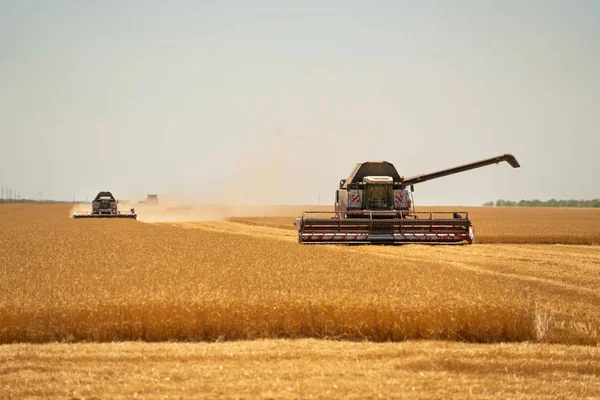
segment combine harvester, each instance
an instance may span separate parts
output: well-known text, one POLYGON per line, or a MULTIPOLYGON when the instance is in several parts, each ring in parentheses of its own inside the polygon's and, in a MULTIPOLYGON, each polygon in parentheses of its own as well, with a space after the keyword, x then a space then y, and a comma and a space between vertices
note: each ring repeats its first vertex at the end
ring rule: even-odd
POLYGON ((81 212, 77 211, 71 216, 74 218, 130 218, 137 219, 137 216, 133 208, 128 212, 122 212, 118 211, 117 206, 118 202, 112 194, 111 192, 105 191, 97 193, 98 194, 93 201, 92 206, 92 212, 81 212))
POLYGON ((348 178, 340 181, 339 188, 336 192, 335 212, 317 211, 305 211, 301 218, 296 219, 299 242, 308 244, 331 243, 386 244, 421 243, 466 243, 471 244, 475 241, 473 228, 468 212, 415 212, 412 194, 415 184, 505 161, 515 168, 521 167, 513 154, 503 155, 440 171, 408 178, 399 175, 392 163, 381 161, 358 163, 348 178), (324 214, 334 215, 328 218, 324 214))

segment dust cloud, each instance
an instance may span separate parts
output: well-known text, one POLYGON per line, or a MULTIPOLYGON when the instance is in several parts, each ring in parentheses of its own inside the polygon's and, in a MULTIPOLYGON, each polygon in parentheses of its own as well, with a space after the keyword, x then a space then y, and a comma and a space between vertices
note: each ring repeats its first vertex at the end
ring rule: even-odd
MULTIPOLYGON (((308 210, 323 209, 324 207, 306 205, 306 199, 314 198, 313 205, 318 202, 319 195, 317 187, 320 174, 319 165, 307 159, 305 140, 297 135, 286 135, 278 131, 260 140, 261 145, 250 146, 245 153, 236 159, 223 161, 230 168, 214 181, 210 180, 211 171, 206 172, 199 171, 196 183, 193 187, 182 187, 172 188, 168 194, 158 193, 158 203, 154 204, 144 201, 119 201, 117 210, 124 212, 134 208, 139 221, 149 223, 168 222, 220 221, 233 217, 266 217, 291 216, 300 217, 303 211, 308 210), (201 194, 192 195, 199 187, 203 188, 201 194)), ((74 205, 69 212, 91 212, 91 203, 74 205)), ((332 197, 336 187, 332 187, 330 192, 332 197)), ((155 192, 150 188, 148 193, 155 192)))
MULTIPOLYGON (((320 174, 314 163, 309 162, 301 151, 306 148, 303 138, 277 131, 268 138, 260 139, 261 146, 250 146, 245 153, 235 160, 227 161, 233 164, 228 176, 203 187, 207 189, 200 202, 193 198, 180 195, 159 195, 159 204, 149 204, 145 203, 133 205, 141 222, 173 222, 218 221, 233 217, 261 217, 292 216, 300 217, 304 210, 314 210, 316 206, 302 205, 305 198, 314 197, 316 204, 318 197, 315 180, 320 174)), ((185 189, 179 188, 178 193, 186 193, 185 189)), ((198 181, 203 182, 205 177, 199 176, 198 181)))
POLYGON ((259 205, 232 205, 210 204, 181 204, 177 205, 173 204, 169 205, 157 204, 159 205, 141 204, 134 207, 138 216, 138 220, 146 223, 171 222, 222 221, 232 217, 264 217, 287 216, 300 216, 305 208, 311 208, 308 206, 281 206, 259 205))
MULTIPOLYGON (((211 204, 193 203, 179 196, 165 195, 159 195, 158 205, 144 201, 137 202, 119 201, 118 206, 118 211, 127 212, 131 209, 135 210, 138 221, 148 223, 179 222, 222 221, 232 217, 299 217, 304 210, 312 210, 317 206, 289 205, 255 205, 211 204)), ((71 206, 69 213, 70 218, 75 212, 88 213, 93 209, 91 203, 82 203, 71 206)))
MULTIPOLYGON (((307 141, 311 142, 310 138, 305 135, 288 135, 283 132, 277 131, 267 138, 256 139, 259 144, 249 147, 247 151, 231 162, 233 166, 231 173, 224 179, 214 184, 213 197, 206 203, 243 205, 260 204, 269 205, 294 204, 298 205, 310 203, 317 204, 319 200, 319 188, 323 174, 323 170, 326 166, 325 162, 318 162, 314 157, 315 149, 307 148, 307 141)), ((329 198, 333 199, 334 192, 337 181, 333 181, 329 198)), ((321 144, 327 141, 323 138, 321 144)))
POLYGON ((70 208, 69 212, 69 216, 71 216, 77 212, 78 213, 82 213, 91 212, 92 208, 92 207, 91 203, 78 203, 80 204, 75 204, 70 208))

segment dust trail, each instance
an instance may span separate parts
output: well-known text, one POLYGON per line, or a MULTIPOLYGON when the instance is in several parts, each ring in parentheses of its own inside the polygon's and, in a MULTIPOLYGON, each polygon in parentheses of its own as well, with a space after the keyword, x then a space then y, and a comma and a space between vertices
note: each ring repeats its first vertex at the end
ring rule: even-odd
MULTIPOLYGON (((319 202, 319 187, 324 173, 323 169, 329 166, 328 161, 323 161, 318 163, 310 161, 311 153, 307 153, 306 135, 291 135, 279 131, 272 135, 262 135, 242 154, 236 159, 232 161, 233 169, 227 176, 215 183, 212 189, 212 197, 204 202, 216 204, 235 204, 239 205, 258 204, 268 205, 281 204, 302 204, 319 202)), ((323 193, 323 204, 333 204, 334 191, 338 180, 332 179, 328 197, 323 193), (325 202, 326 197, 332 202, 325 202)), ((324 139, 318 142, 322 144, 324 139)))
MULTIPOLYGON (((138 220, 142 222, 152 223, 163 222, 182 222, 205 221, 222 221, 231 216, 238 214, 243 214, 239 207, 227 205, 203 204, 182 204, 169 204, 165 205, 161 204, 156 205, 144 204, 137 205, 135 209, 138 216, 138 220)), ((255 213, 261 214, 256 209, 255 213)))
POLYGON ((263 217, 286 216, 300 216, 305 209, 311 209, 315 206, 259 205, 212 204, 195 204, 182 201, 178 198, 172 197, 168 197, 163 198, 159 196, 159 204, 150 204, 142 203, 134 205, 139 221, 148 223, 171 222, 191 222, 214 221, 223 221, 231 217, 263 217))
MULTIPOLYGON (((224 204, 200 204, 191 202, 181 196, 165 195, 159 195, 157 204, 153 204, 142 201, 138 202, 118 201, 118 211, 127 211, 134 209, 138 217, 138 221, 147 223, 180 222, 223 221, 232 217, 299 217, 304 210, 318 208, 320 209, 324 207, 305 205, 246 205, 224 204)), ((76 212, 91 212, 92 208, 91 203, 80 203, 70 207, 68 216, 70 217, 76 212)))
POLYGON ((90 203, 80 203, 78 204, 73 204, 73 205, 69 210, 69 217, 70 217, 76 212, 84 213, 87 212, 91 212, 92 208, 92 204, 90 203))
MULTIPOLYGON (((152 204, 145 201, 130 202, 120 201, 117 207, 121 212, 134 208, 139 221, 148 223, 165 222, 183 222, 222 221, 231 217, 301 216, 303 210, 314 210, 316 206, 304 206, 304 199, 312 199, 316 203, 320 200, 318 187, 323 165, 305 162, 307 155, 299 150, 305 148, 306 137, 299 137, 278 131, 272 134, 266 134, 254 143, 239 158, 225 161, 227 168, 222 169, 217 179, 213 176, 213 171, 199 171, 196 183, 192 184, 188 187, 175 187, 170 189, 170 194, 158 192, 158 204, 152 204), (295 206, 276 206, 276 204, 295 204, 295 206)), ((75 212, 91 212, 91 204, 75 204, 70 211, 70 216, 75 212)), ((323 204, 333 204, 334 189, 337 182, 333 180, 330 193, 331 202, 325 200, 327 195, 323 194, 323 204)), ((149 187, 147 193, 157 193, 149 187)))

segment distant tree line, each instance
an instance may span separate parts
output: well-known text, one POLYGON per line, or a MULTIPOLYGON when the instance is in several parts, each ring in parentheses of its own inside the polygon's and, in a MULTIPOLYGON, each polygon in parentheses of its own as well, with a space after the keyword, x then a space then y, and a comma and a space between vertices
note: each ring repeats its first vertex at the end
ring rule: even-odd
POLYGON ((569 207, 592 208, 600 208, 600 198, 589 200, 577 200, 573 199, 565 200, 560 200, 552 199, 545 201, 536 199, 532 200, 527 200, 513 201, 501 199, 484 203, 483 206, 491 207, 495 206, 500 207, 569 207))

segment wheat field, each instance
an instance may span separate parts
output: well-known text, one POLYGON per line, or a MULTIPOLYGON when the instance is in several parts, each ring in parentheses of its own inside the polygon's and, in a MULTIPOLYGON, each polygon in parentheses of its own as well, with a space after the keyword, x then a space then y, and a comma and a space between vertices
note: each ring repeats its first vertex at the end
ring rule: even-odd
POLYGON ((242 235, 220 230, 222 225, 185 223, 181 226, 139 223, 133 220, 70 220, 57 210, 58 218, 24 221, 18 209, 8 216, 16 226, 11 233, 3 234, 1 262, 4 266, 0 294, 0 342, 101 341, 128 340, 162 341, 167 340, 232 340, 266 338, 321 338, 382 341, 430 338, 481 342, 535 340, 542 339, 546 332, 540 329, 539 319, 545 315, 527 295, 509 286, 496 284, 486 277, 477 281, 468 280, 470 272, 428 261, 398 260, 390 262, 384 257, 329 248, 300 246, 293 242, 251 234, 242 235))
POLYGON ((234 214, 220 210, 218 221, 196 221, 183 215, 189 210, 139 210, 140 220, 71 220, 69 205, 13 205, 0 205, 0 344, 0 361, 6 361, 0 384, 11 388, 8 397, 91 397, 108 390, 113 398, 121 394, 116 386, 101 384, 109 370, 119 371, 118 360, 128 360, 122 370, 129 386, 123 399, 151 387, 143 398, 217 390, 214 394, 236 397, 346 397, 357 389, 339 373, 364 381, 363 396, 405 393, 402 397, 486 395, 513 395, 521 390, 537 395, 598 394, 597 346, 600 341, 600 246, 590 245, 599 242, 600 212, 593 210, 512 209, 470 208, 479 244, 471 246, 298 246, 292 223, 302 208, 237 210, 234 214), (226 364, 229 372, 207 382, 200 377, 212 373, 203 367, 175 374, 171 352, 179 363, 195 361, 211 366, 226 364), (405 356, 423 351, 429 355, 413 364, 401 362, 405 356), (27 380, 46 383, 28 392, 27 380), (87 381, 80 371, 87 365, 94 371, 87 381), (415 388, 414 375, 418 372, 427 375, 415 388), (316 370, 303 370, 298 363, 314 363, 316 370), (273 378, 289 382, 292 388, 269 381, 273 378), (374 371, 372 377, 359 373, 363 367, 374 371), (227 385, 227 377, 247 386, 227 385), (480 354, 483 360, 469 360, 469 354, 480 354), (141 375, 150 386, 135 384, 141 375), (58 366, 45 370, 48 359, 58 366), (576 238, 567 240, 568 232, 577 232, 576 238), (104 346, 77 342, 108 342, 104 346), (255 365, 262 362, 272 375, 255 365), (360 363, 375 353, 373 362, 360 363), (242 374, 253 370, 254 380, 242 374), (148 369, 155 363, 161 374, 148 369), (476 371, 491 370, 482 378, 476 371), (440 386, 439 377, 451 379, 440 386), (62 375, 67 383, 54 382, 62 375), (140 352, 154 360, 146 362, 140 352), (498 378, 508 386, 497 386, 498 378), (163 342, 192 342, 177 345, 163 342), (145 218, 161 223, 144 223, 145 218), (447 357, 458 357, 450 364, 447 357))

